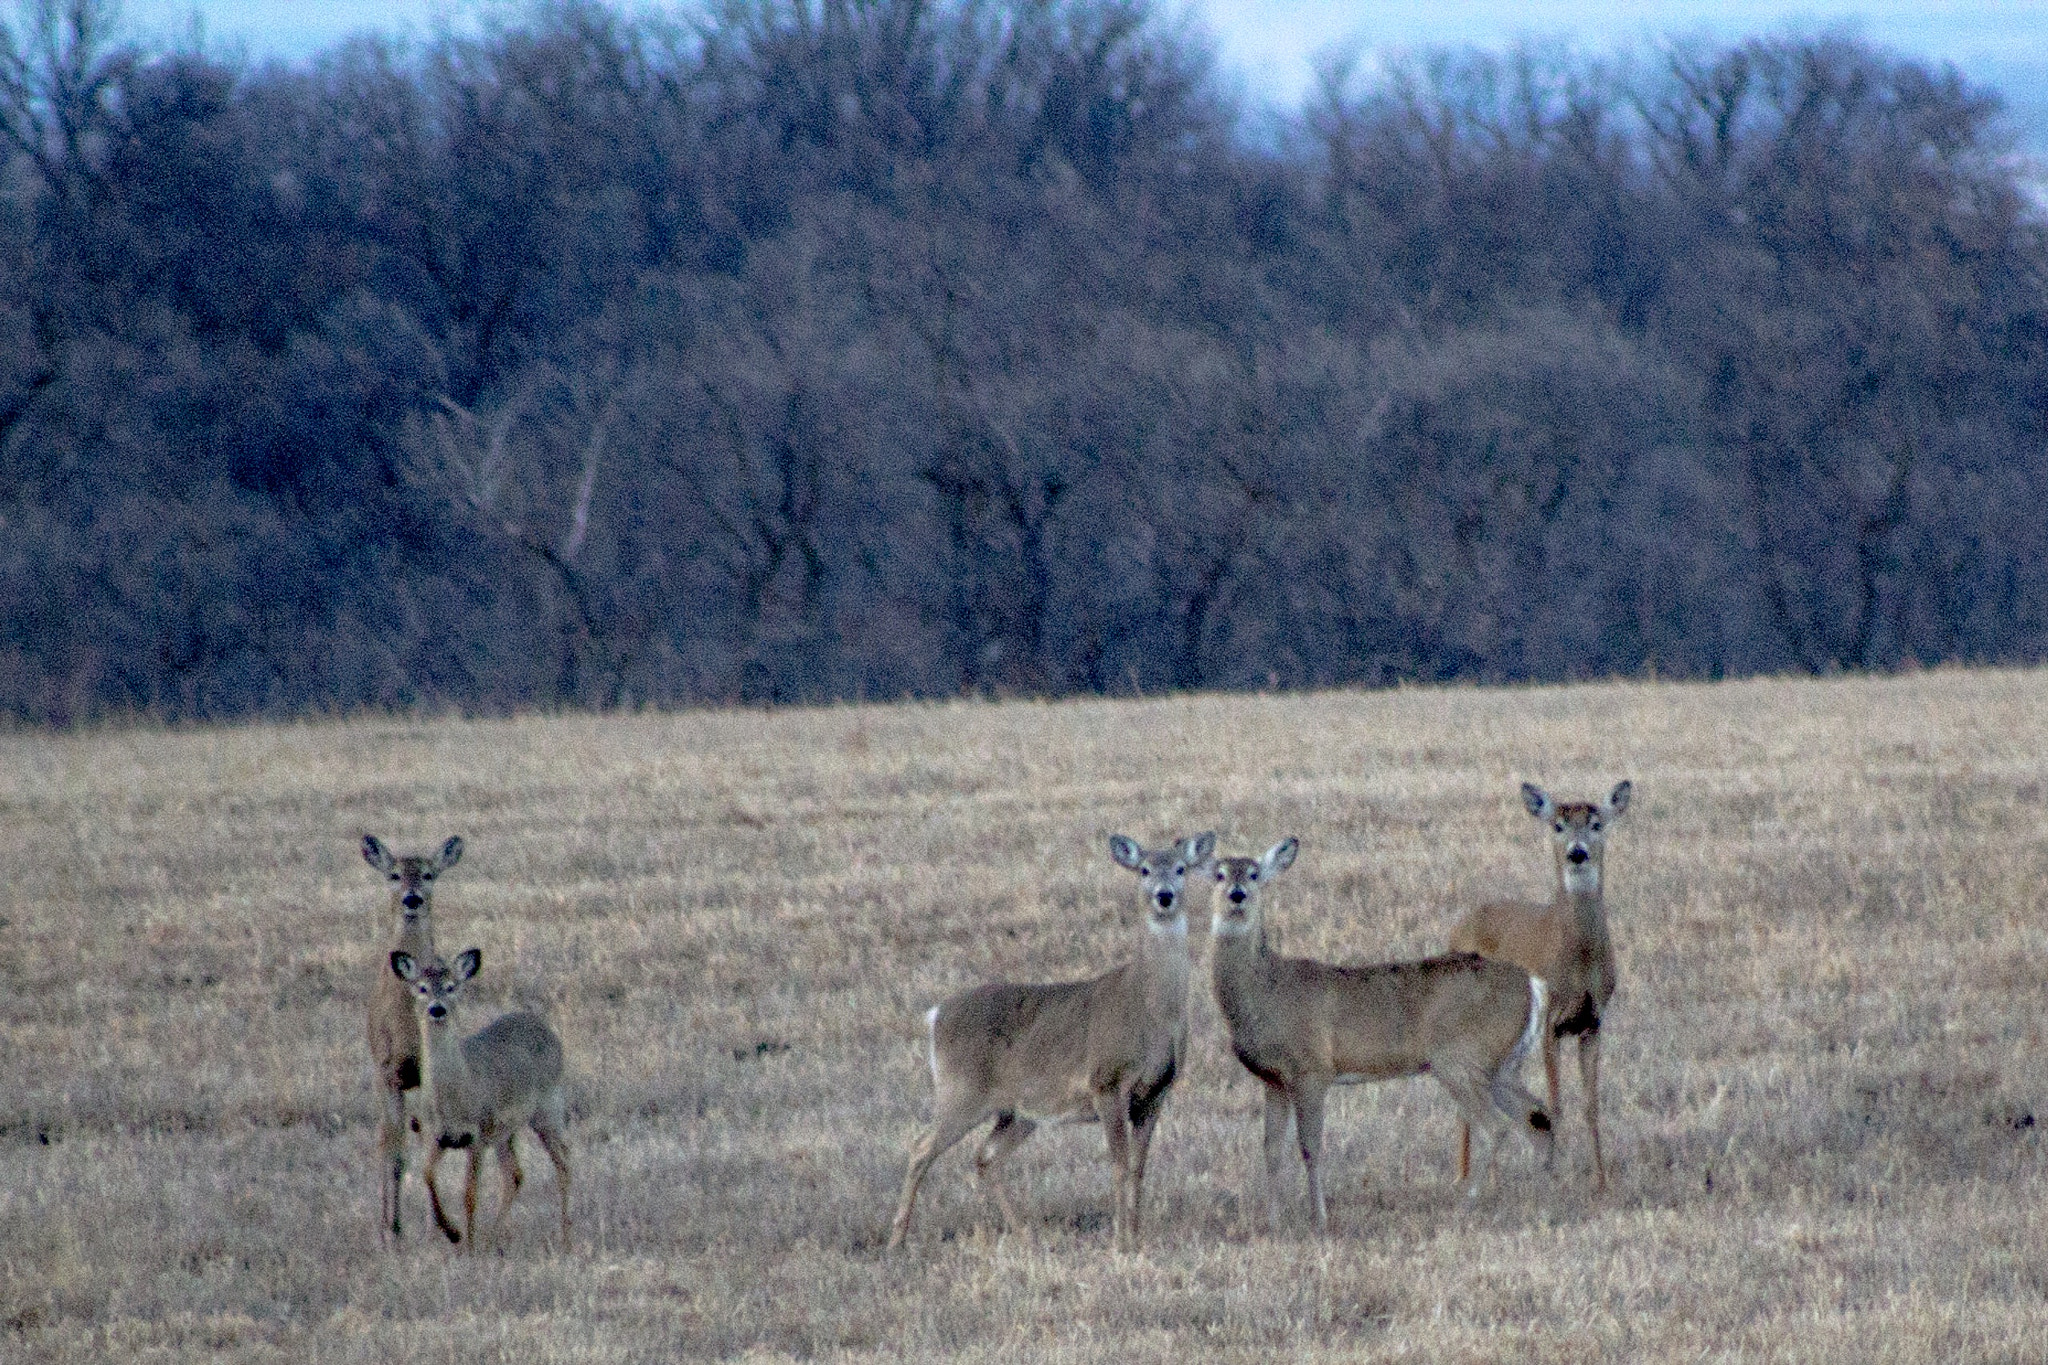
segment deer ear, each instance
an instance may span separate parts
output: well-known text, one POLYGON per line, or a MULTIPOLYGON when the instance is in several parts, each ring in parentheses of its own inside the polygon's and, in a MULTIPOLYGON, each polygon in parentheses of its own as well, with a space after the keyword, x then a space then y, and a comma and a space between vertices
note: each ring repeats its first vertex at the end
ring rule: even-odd
POLYGON ((1261 859, 1263 874, 1270 877, 1292 866, 1298 853, 1299 843, 1297 838, 1290 836, 1267 851, 1261 859))
POLYGON ((438 870, 444 871, 456 865, 461 859, 464 849, 464 840, 459 836, 451 836, 443 845, 438 858, 438 870))
POLYGON ((394 950, 389 957, 389 963, 394 974, 400 979, 409 983, 415 981, 419 974, 417 962, 411 955, 401 950, 394 950))
POLYGON ((1632 792, 1632 782, 1624 779, 1612 790, 1606 804, 1610 818, 1621 816, 1628 808, 1632 792))
POLYGON ((480 970, 481 960, 480 949, 472 948, 460 953, 453 966, 452 973, 454 980, 459 982, 469 980, 480 970))
POLYGON ((1142 853, 1138 845, 1130 839, 1120 834, 1113 834, 1108 841, 1110 854, 1117 864, 1128 869, 1136 870, 1142 861, 1142 853))
POLYGON ((1217 837, 1213 831, 1206 831, 1183 842, 1182 847, 1186 861, 1191 865, 1198 865, 1208 862, 1214 851, 1217 837))
POLYGON ((364 834, 361 847, 362 856, 369 865, 381 872, 388 873, 395 868, 395 861, 390 853, 373 834, 364 834))
POLYGON ((1521 792, 1524 803, 1530 814, 1537 819, 1548 819, 1552 809, 1552 801, 1543 790, 1526 782, 1521 785, 1521 792))

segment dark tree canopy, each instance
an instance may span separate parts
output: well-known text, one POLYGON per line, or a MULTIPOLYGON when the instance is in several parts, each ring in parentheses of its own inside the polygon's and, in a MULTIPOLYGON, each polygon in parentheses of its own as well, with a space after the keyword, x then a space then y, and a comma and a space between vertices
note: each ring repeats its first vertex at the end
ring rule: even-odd
POLYGON ((1202 41, 1134 0, 724 0, 678 25, 555 0, 483 34, 409 47, 357 40, 304 67, 248 66, 125 44, 100 0, 29 0, 0 48, 0 712, 37 724, 133 713, 179 719, 384 707, 510 708, 1661 674, 1694 678, 2048 655, 2048 250, 2037 182, 2009 150, 1997 98, 1956 76, 1840 36, 1782 36, 1621 64, 1540 51, 1430 54, 1368 83, 1337 69, 1285 129, 1248 131, 1202 41))

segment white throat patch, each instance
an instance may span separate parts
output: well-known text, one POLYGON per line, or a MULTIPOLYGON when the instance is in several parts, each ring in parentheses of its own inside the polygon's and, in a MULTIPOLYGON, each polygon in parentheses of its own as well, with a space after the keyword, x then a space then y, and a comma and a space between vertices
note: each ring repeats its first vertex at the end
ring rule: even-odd
POLYGON ((1250 934, 1252 927, 1251 921, 1247 918, 1230 919, 1222 916, 1213 916, 1211 931, 1213 937, 1235 937, 1250 934))
POLYGON ((1600 866, 1596 861, 1588 860, 1585 864, 1574 865, 1567 863, 1563 873, 1563 884, 1567 892, 1578 894, 1594 894, 1600 890, 1600 866))

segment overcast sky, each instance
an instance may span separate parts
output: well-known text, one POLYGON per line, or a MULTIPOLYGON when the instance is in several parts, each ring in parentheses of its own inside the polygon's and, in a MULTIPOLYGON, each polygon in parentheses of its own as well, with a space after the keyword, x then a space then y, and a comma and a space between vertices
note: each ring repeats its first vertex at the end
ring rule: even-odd
MULTIPOLYGON (((1316 53, 1339 49, 1379 50, 1448 44, 1500 46, 1526 36, 1565 40, 1582 49, 1599 51, 1675 33, 1730 38, 1766 31, 1847 24, 1869 39, 1914 55, 1953 62, 1974 78, 2001 88, 2039 137, 2048 129, 2048 0, 1867 0, 1854 4, 1773 0, 1349 0, 1169 1, 1168 8, 1186 7, 1215 35, 1225 64, 1238 70, 1251 93, 1285 104, 1297 99, 1310 82, 1316 53)), ((490 12, 518 12, 521 6, 497 0, 124 0, 123 11, 132 31, 163 41, 187 34, 196 14, 210 44, 244 44, 252 56, 305 57, 358 30, 373 29, 425 38, 445 21, 462 25, 490 12)), ((677 8, 656 0, 625 0, 631 10, 677 8)))

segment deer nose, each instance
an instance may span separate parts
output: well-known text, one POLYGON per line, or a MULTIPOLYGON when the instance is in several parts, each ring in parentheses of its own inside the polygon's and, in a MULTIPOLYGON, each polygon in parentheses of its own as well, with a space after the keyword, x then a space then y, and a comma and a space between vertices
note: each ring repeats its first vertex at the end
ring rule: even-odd
POLYGON ((423 902, 423 897, 416 891, 408 891, 403 895, 401 903, 408 910, 417 909, 423 902))
POLYGON ((1228 899, 1234 904, 1241 904, 1246 900, 1247 894, 1244 888, 1240 886, 1233 886, 1228 893, 1228 899))
POLYGON ((1162 889, 1156 893, 1156 900, 1160 909, 1169 909, 1174 903, 1174 891, 1162 889))
POLYGON ((1589 856, 1588 850, 1582 845, 1574 845, 1567 852, 1566 856, 1568 861, 1575 865, 1580 865, 1586 862, 1589 856))
POLYGON ((427 1007, 427 1014, 431 1019, 439 1020, 445 1017, 447 1013, 447 1008, 445 1004, 440 1002, 434 1002, 427 1007))

